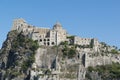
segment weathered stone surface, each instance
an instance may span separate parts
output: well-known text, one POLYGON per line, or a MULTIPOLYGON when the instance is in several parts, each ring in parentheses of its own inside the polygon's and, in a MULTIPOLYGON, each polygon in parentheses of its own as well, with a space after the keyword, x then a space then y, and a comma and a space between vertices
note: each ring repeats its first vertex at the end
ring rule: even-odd
MULTIPOLYGON (((31 39, 26 35, 22 32, 12 31, 8 33, 6 41, 4 42, 1 50, 0 51, 0 80, 87 80, 86 76, 87 70, 88 67, 90 66, 94 67, 98 65, 103 65, 112 64, 112 62, 119 63, 120 63, 120 55, 118 54, 114 54, 109 51, 111 51, 111 47, 103 47, 103 45, 101 46, 99 51, 97 52, 92 48, 83 48, 79 46, 66 44, 57 46, 38 46, 37 41, 34 41, 31 39)), ((97 80, 102 80, 101 76, 97 73, 99 72, 91 72, 92 79, 97 80)))

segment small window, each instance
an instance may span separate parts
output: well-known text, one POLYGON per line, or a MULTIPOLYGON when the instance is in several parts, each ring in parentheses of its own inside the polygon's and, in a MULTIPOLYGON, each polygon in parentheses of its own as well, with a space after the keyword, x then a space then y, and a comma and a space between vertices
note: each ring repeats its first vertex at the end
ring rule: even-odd
POLYGON ((50 39, 47 39, 47 41, 50 41, 50 39))
POLYGON ((40 39, 40 42, 42 42, 42 39, 40 39))
POLYGON ((43 40, 46 41, 46 39, 43 40))
POLYGON ((48 41, 47 45, 49 46, 50 45, 48 41))
POLYGON ((52 46, 53 45, 56 43, 52 42, 52 46))
POLYGON ((20 25, 23 26, 23 24, 20 25))
POLYGON ((30 28, 30 26, 27 27, 30 28))

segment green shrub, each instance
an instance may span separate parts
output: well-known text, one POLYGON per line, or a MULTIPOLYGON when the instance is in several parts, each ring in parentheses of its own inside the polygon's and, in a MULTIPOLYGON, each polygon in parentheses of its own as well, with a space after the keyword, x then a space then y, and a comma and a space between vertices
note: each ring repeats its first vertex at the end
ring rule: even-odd
POLYGON ((31 45, 30 49, 33 51, 37 50, 39 47, 39 45, 37 41, 31 41, 31 45))
POLYGON ((21 67, 23 71, 25 71, 32 66, 32 65, 35 61, 35 59, 34 54, 31 54, 31 56, 29 56, 27 60, 23 62, 22 66, 21 67))
POLYGON ((65 45, 63 46, 68 45, 68 41, 63 41, 65 42, 61 42, 60 45, 65 45))
POLYGON ((116 63, 114 63, 110 65, 105 65, 97 66, 93 68, 94 67, 88 67, 88 70, 89 72, 96 71, 100 74, 102 78, 107 79, 108 77, 114 79, 112 78, 117 78, 115 79, 120 78, 120 64, 116 63))
POLYGON ((16 77, 22 74, 19 72, 15 72, 17 71, 13 72, 10 74, 16 77))
POLYGON ((69 36, 66 38, 73 40, 75 36, 69 36))
POLYGON ((63 55, 64 59, 66 57, 71 58, 75 57, 76 53, 76 51, 74 47, 70 48, 69 48, 66 46, 65 46, 62 51, 63 53, 63 55))
POLYGON ((76 50, 71 48, 68 53, 68 58, 72 58, 75 57, 76 53, 76 50))
POLYGON ((113 54, 119 54, 117 50, 116 49, 112 49, 111 52, 113 54))
POLYGON ((94 68, 90 66, 89 68, 88 66, 88 71, 90 72, 94 71, 94 68))

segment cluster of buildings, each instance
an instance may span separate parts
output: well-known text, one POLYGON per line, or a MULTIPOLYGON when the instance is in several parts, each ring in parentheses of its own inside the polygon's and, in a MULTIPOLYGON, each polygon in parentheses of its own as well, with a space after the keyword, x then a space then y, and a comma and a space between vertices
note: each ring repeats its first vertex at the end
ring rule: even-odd
MULTIPOLYGON (((48 28, 37 27, 35 26, 30 25, 27 23, 26 22, 24 19, 15 19, 13 23, 12 31, 13 30, 17 30, 19 32, 23 31, 21 32, 23 32, 28 36, 34 40, 37 40, 39 44, 39 45, 52 46, 58 45, 62 42, 67 41, 71 41, 66 37, 70 37, 66 30, 62 28, 62 25, 58 22, 54 25, 52 29, 48 28)), ((75 44, 83 46, 90 45, 92 41, 92 43, 93 45, 95 50, 97 50, 99 46, 99 43, 97 39, 91 38, 83 38, 76 36, 74 36, 72 42, 71 40, 72 44, 75 44)))
MULTIPOLYGON (((69 59, 64 62, 66 68, 66 64, 70 64, 69 63, 73 65, 72 63, 77 64, 79 63, 77 76, 78 78, 78 80, 81 79, 85 79, 86 69, 84 69, 90 66, 104 65, 108 64, 112 64, 112 62, 116 62, 120 63, 120 57, 116 55, 107 54, 113 49, 115 48, 111 47, 105 47, 106 44, 99 43, 99 41, 95 38, 82 38, 77 36, 73 36, 69 35, 65 29, 64 30, 61 24, 57 22, 53 27, 52 29, 48 28, 37 27, 29 24, 23 19, 17 19, 13 21, 12 31, 17 30, 18 32, 22 32, 27 36, 32 39, 38 41, 39 45, 50 46, 54 46, 58 45, 62 42, 63 42, 67 41, 70 45, 71 44, 79 46, 75 49, 78 51, 79 59, 72 59, 74 60, 69 59), (100 53, 104 53, 104 55, 99 55, 99 51, 100 53), (105 51, 108 51, 106 54, 105 51)), ((31 66, 35 69, 37 69, 37 67, 42 67, 40 66, 48 65, 48 69, 49 67, 50 71, 52 71, 51 75, 47 75, 41 76, 44 74, 42 70, 40 71, 35 70, 31 70, 31 79, 35 78, 36 75, 39 75, 39 79, 44 80, 48 80, 48 78, 52 80, 63 80, 59 78, 60 73, 60 69, 64 66, 63 61, 61 65, 60 62, 60 60, 58 56, 54 56, 55 58, 55 69, 51 70, 51 66, 53 57, 53 55, 51 59, 50 56, 46 56, 46 58, 44 55, 48 54, 47 49, 45 49, 39 48, 35 56, 35 63, 31 66), (39 54, 40 53, 42 54, 39 54), (46 62, 47 61, 49 62, 46 62)), ((63 79, 66 80, 70 80, 68 79, 63 79)))

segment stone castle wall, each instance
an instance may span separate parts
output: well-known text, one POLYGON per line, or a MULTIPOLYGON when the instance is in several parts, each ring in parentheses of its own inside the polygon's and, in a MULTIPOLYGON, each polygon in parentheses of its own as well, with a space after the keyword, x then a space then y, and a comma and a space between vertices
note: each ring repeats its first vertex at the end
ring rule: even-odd
POLYGON ((98 56, 92 56, 88 53, 85 54, 85 58, 84 61, 85 59, 84 63, 85 61, 85 66, 86 68, 90 66, 94 67, 98 65, 103 65, 112 64, 113 62, 118 63, 120 63, 120 55, 115 54, 117 55, 110 54, 101 56, 100 55, 98 56))
MULTIPOLYGON (((53 27, 53 29, 37 27, 30 25, 27 23, 26 22, 24 19, 15 19, 13 23, 12 29, 10 30, 17 30, 18 32, 22 32, 21 31, 25 33, 27 35, 34 40, 37 40, 39 43, 39 45, 52 46, 59 45, 61 42, 68 41, 67 39, 67 35, 68 35, 66 30, 62 28, 62 25, 61 24, 57 22, 53 27)), ((83 45, 81 46, 86 45, 90 45, 92 40, 93 40, 93 43, 95 51, 99 50, 98 49, 99 43, 97 39, 86 38, 82 38, 78 37, 75 36, 74 38, 74 42, 73 42, 74 44, 83 45)))
POLYGON ((96 56, 92 57, 86 54, 85 55, 85 67, 87 68, 89 66, 96 67, 94 66, 101 65, 112 64, 112 61, 110 56, 96 56))
POLYGON ((41 45, 52 46, 60 44, 60 42, 65 41, 66 40, 66 36, 67 34, 66 30, 63 29, 60 23, 56 23, 53 28, 54 29, 44 28, 40 28, 27 24, 25 20, 23 19, 17 19, 15 20, 14 20, 12 29, 10 30, 17 30, 18 32, 22 32, 21 31, 25 33, 27 35, 34 40, 36 40, 40 43, 38 44, 41 45))

